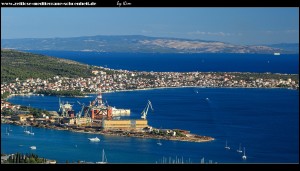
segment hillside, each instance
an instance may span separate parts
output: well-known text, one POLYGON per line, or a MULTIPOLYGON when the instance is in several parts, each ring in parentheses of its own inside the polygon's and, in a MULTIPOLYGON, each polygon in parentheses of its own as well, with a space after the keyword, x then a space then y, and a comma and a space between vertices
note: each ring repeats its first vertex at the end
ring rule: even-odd
POLYGON ((1 49, 1 83, 6 82, 11 82, 18 78, 21 80, 29 78, 36 78, 45 79, 53 77, 57 75, 71 78, 76 77, 87 77, 91 75, 91 68, 89 68, 85 65, 74 61, 57 58, 40 55, 29 53, 21 52, 13 50, 5 50, 1 49))
POLYGON ((130 36, 87 36, 83 37, 61 38, 41 38, 7 39, 2 39, 1 47, 20 50, 48 50, 71 51, 83 51, 106 52, 121 52, 144 53, 249 53, 272 54, 275 52, 286 53, 290 53, 292 52, 278 48, 266 46, 255 46, 235 45, 223 42, 211 41, 197 40, 173 38, 151 37, 136 35, 132 35, 130 36))

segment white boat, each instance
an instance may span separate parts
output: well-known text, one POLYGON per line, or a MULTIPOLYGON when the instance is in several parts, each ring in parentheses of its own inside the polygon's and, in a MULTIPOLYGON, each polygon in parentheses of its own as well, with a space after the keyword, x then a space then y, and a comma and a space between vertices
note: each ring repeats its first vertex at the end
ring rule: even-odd
POLYGON ((27 126, 26 125, 24 132, 24 133, 29 134, 30 134, 30 131, 27 130, 27 126))
POLYGON ((279 52, 275 52, 274 54, 275 56, 279 56, 281 54, 279 52))
POLYGON ((103 148, 102 155, 102 161, 98 162, 95 163, 97 164, 107 164, 107 159, 103 148))
POLYGON ((240 143, 239 148, 237 151, 238 153, 242 153, 243 151, 241 149, 241 145, 240 143))
POLYGON ((49 164, 56 164, 56 160, 51 160, 50 159, 49 164))
POLYGON ((30 147, 32 150, 36 150, 36 146, 32 146, 30 147))
POLYGON ((90 141, 95 142, 99 142, 101 140, 97 137, 93 138, 88 138, 90 141))
POLYGON ((6 126, 6 134, 9 135, 8 128, 6 126))
POLYGON ((225 149, 231 150, 230 149, 230 148, 227 144, 227 139, 226 142, 225 149))
POLYGON ((160 141, 160 140, 156 143, 161 146, 162 144, 160 141))
POLYGON ((10 129, 10 124, 8 129, 11 133, 12 131, 12 129, 10 129))
POLYGON ((31 128, 31 132, 29 132, 30 135, 34 135, 34 133, 32 131, 32 126, 31 128))
POLYGON ((243 160, 246 160, 247 158, 245 154, 245 146, 244 148, 244 155, 242 157, 243 160))

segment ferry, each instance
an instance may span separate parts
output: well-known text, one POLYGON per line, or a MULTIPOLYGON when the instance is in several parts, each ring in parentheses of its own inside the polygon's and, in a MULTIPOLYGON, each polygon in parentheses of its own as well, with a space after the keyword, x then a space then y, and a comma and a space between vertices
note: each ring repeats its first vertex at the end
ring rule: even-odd
POLYGON ((274 54, 275 56, 279 56, 281 54, 279 52, 275 52, 274 54))

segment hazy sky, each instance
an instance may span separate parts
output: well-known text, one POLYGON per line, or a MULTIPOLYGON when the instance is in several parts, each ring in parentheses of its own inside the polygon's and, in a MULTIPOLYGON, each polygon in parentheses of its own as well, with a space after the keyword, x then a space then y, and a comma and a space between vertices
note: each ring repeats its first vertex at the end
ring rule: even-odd
POLYGON ((170 37, 221 41, 236 44, 245 44, 249 45, 256 44, 295 43, 299 43, 299 8, 227 8, 135 8, 63 8, 1 8, 1 35, 2 39, 9 38, 42 38, 65 37, 94 36, 92 35, 140 35, 160 37, 170 37))

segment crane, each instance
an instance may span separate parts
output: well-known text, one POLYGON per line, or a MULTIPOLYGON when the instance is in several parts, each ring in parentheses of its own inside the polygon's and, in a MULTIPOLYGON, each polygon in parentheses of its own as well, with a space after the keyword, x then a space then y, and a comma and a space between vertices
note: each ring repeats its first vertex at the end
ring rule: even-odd
POLYGON ((81 102, 77 101, 79 105, 80 104, 82 107, 81 111, 77 114, 77 116, 79 119, 82 115, 82 113, 85 107, 85 104, 83 103, 79 103, 81 102))
POLYGON ((148 102, 145 108, 144 109, 141 114, 142 114, 141 118, 146 120, 146 117, 148 112, 149 106, 150 106, 153 112, 154 109, 153 108, 150 100, 148 100, 148 102))

